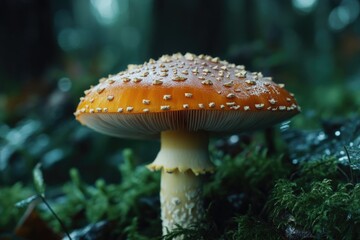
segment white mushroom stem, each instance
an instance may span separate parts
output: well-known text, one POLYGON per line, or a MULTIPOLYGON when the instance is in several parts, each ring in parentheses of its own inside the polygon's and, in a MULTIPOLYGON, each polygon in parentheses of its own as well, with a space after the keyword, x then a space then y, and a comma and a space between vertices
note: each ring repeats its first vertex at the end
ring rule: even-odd
POLYGON ((171 231, 179 225, 185 228, 189 227, 191 225, 204 219, 205 213, 202 198, 202 182, 201 177, 197 176, 191 171, 183 173, 176 171, 172 173, 168 173, 162 169, 160 199, 161 203, 161 214, 163 235, 171 231))
POLYGON ((162 170, 161 181, 161 190, 160 194, 161 204, 161 216, 163 224, 163 234, 165 234, 173 229, 178 225, 185 227, 189 227, 190 225, 200 221, 204 218, 204 213, 202 191, 202 179, 197 175, 213 171, 213 164, 209 161, 208 144, 208 135, 204 132, 178 131, 166 131, 161 133, 161 148, 154 162, 147 167, 152 170, 162 170))

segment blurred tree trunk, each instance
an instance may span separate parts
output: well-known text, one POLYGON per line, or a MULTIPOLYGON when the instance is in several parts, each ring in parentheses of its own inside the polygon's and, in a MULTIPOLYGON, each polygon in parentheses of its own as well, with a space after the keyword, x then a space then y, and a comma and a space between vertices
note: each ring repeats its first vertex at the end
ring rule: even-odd
MULTIPOLYGON (((20 82, 25 82, 35 78, 41 75, 49 64, 53 62, 56 52, 56 47, 53 29, 52 19, 51 2, 46 0, 16 1, 10 0, 1 1, 0 12, 0 31, 1 35, 0 42, 0 74, 1 78, 8 77, 11 79, 15 79, 20 82)), ((2 80, 2 85, 9 84, 2 80)), ((13 83, 9 87, 17 85, 13 83)))
POLYGON ((172 53, 176 51, 184 53, 188 51, 193 52, 198 54, 203 53, 211 54, 222 50, 218 43, 222 36, 220 35, 221 31, 223 15, 223 4, 221 1, 213 0, 198 0, 194 1, 190 0, 178 1, 156 0, 154 2, 154 23, 153 44, 152 51, 150 55, 155 56, 172 53))

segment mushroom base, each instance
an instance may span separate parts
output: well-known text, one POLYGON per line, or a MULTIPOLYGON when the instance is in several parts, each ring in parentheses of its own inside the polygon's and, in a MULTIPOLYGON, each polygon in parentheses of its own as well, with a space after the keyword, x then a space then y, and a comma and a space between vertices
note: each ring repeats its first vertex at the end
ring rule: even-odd
POLYGON ((163 235, 173 230, 178 225, 185 228, 202 221, 204 219, 205 215, 202 198, 202 180, 201 176, 197 176, 191 171, 182 172, 177 171, 170 173, 162 170, 160 199, 161 203, 161 215, 163 230, 163 235))

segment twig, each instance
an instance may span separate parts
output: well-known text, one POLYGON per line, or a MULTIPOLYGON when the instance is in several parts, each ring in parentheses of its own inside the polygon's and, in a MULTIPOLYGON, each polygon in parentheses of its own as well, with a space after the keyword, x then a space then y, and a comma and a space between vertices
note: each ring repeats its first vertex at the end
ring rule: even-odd
POLYGON ((60 223, 61 227, 65 233, 66 235, 69 239, 69 240, 73 240, 72 239, 69 233, 66 228, 66 227, 62 221, 59 217, 54 211, 48 203, 46 199, 40 194, 38 194, 39 197, 47 207, 59 223, 60 223))
POLYGON ((348 150, 346 146, 344 146, 345 151, 348 159, 349 165, 350 175, 351 179, 351 183, 354 184, 353 172, 352 170, 351 163, 352 165, 350 157, 348 150))

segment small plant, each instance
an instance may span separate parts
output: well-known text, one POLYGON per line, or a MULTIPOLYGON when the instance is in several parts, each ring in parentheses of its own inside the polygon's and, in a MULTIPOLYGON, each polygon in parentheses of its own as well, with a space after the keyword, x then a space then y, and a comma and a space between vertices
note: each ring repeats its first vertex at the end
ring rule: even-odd
MULTIPOLYGON (((70 175, 71 181, 64 186, 63 190, 64 194, 61 203, 54 201, 54 208, 67 227, 72 229, 79 228, 101 221, 115 222, 119 229, 124 229, 121 231, 117 231, 117 234, 127 236, 127 234, 135 234, 133 229, 138 229, 136 225, 141 224, 149 226, 160 226, 160 222, 151 218, 147 218, 148 214, 158 214, 156 208, 158 205, 153 206, 150 204, 159 204, 155 202, 152 202, 152 198, 157 195, 159 176, 150 172, 143 166, 136 166, 134 163, 134 153, 128 148, 123 151, 123 161, 119 166, 119 170, 122 180, 119 184, 112 184, 106 183, 102 178, 96 181, 94 186, 84 183, 78 170, 74 169, 70 169, 70 175), (73 221, 74 217, 80 218, 80 221, 73 221), (134 223, 133 219, 137 219, 134 223)), ((59 232, 61 229, 58 221, 51 220, 51 216, 47 213, 43 213, 45 218, 49 220, 51 225, 59 232)), ((148 231, 148 235, 153 235, 158 232, 148 231)))
POLYGON ((8 187, 0 187, 0 211, 1 215, 0 220, 0 232, 4 232, 7 231, 15 226, 17 222, 20 218, 24 211, 24 209, 15 206, 15 203, 27 198, 33 194, 33 192, 30 188, 23 186, 20 182, 8 187))
POLYGON ((45 198, 45 185, 43 177, 41 170, 40 171, 41 165, 37 164, 33 170, 33 178, 35 190, 37 194, 29 197, 17 203, 16 204, 17 207, 23 207, 38 199, 40 199, 45 205, 52 215, 60 225, 64 233, 65 233, 69 240, 71 240, 72 239, 66 227, 63 222, 49 204, 45 198))
MULTIPOLYGON (((351 179, 342 167, 338 165, 336 159, 332 158, 328 158, 317 162, 303 163, 297 172, 292 175, 293 179, 281 179, 276 182, 270 199, 267 205, 269 210, 269 216, 277 227, 283 229, 291 227, 295 229, 299 229, 304 230, 312 234, 315 238, 338 239, 357 239, 360 235, 360 213, 358 210, 360 207, 360 183, 352 183, 351 179)), ((350 171, 351 174, 357 174, 356 172, 350 171)))
POLYGON ((226 239, 235 239, 239 240, 256 239, 279 240, 283 238, 279 231, 271 224, 266 222, 262 219, 253 216, 247 215, 241 215, 243 216, 238 216, 234 218, 234 222, 236 223, 236 227, 234 229, 230 230, 226 233, 227 237, 226 239))

